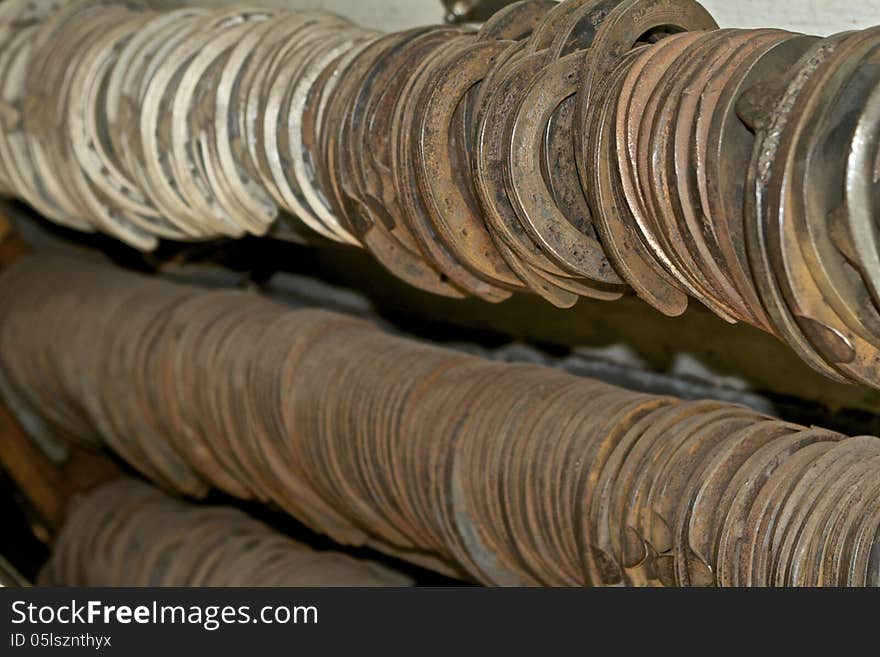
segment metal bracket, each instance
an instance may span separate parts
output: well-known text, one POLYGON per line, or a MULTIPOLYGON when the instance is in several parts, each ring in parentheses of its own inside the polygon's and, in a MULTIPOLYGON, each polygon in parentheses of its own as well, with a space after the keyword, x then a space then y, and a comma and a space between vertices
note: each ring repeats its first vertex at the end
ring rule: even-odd
POLYGON ((442 0, 445 10, 445 19, 447 23, 454 24, 483 22, 505 6, 512 4, 515 0, 442 0))

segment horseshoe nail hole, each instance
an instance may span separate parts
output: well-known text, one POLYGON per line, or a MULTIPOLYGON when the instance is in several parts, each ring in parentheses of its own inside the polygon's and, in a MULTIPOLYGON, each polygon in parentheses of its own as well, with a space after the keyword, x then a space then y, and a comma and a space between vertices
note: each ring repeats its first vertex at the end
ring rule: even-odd
POLYGON ((654 44, 671 35, 682 33, 688 31, 678 26, 670 25, 655 26, 642 34, 635 42, 634 47, 654 44))

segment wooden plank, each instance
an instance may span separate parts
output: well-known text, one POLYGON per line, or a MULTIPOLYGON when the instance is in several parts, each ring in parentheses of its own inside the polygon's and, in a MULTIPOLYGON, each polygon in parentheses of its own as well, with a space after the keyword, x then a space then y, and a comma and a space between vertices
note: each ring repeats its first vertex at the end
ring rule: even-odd
POLYGON ((62 464, 57 464, 47 457, 30 439, 6 407, 0 404, 0 465, 30 504, 32 510, 42 522, 50 535, 60 528, 69 499, 77 493, 88 491, 122 474, 120 468, 106 456, 77 448, 71 450, 69 458, 62 464))
POLYGON ((27 246, 15 228, 12 222, 9 218, 9 213, 7 208, 5 202, 0 201, 0 269, 10 264, 27 252, 27 246))
POLYGON ((0 213, 0 242, 5 241, 8 236, 12 233, 12 227, 11 223, 8 218, 4 214, 0 213))

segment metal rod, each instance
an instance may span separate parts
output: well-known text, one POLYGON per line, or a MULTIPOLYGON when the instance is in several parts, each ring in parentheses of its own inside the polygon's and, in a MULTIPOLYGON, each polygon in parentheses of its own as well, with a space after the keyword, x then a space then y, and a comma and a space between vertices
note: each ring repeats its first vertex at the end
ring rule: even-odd
POLYGON ((101 266, 80 258, 33 255, 0 274, 0 369, 9 384, 56 435, 108 446, 145 475, 174 491, 199 496, 214 486, 234 496, 273 504, 342 544, 388 546, 398 554, 428 555, 457 567, 474 580, 491 585, 876 585, 880 580, 880 437, 855 437, 781 421, 740 405, 635 393, 539 365, 499 363, 385 334, 362 320, 324 311, 291 310, 248 292, 200 290, 101 266))

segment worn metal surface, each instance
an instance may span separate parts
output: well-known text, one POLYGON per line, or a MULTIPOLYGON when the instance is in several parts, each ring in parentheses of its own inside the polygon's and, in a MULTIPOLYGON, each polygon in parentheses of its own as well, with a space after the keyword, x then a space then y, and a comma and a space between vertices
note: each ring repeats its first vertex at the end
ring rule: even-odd
POLYGON ((880 386, 880 242, 872 212, 876 186, 877 29, 819 39, 777 30, 719 30, 707 10, 692 0, 525 0, 503 7, 476 30, 436 27, 381 34, 361 29, 335 15, 313 11, 190 8, 167 12, 91 0, 66 4, 9 0, 0 13, 7 38, 0 52, 0 78, 4 84, 6 130, 0 132, 0 188, 20 196, 49 218, 69 227, 105 231, 143 250, 153 249, 159 238, 187 240, 266 233, 281 214, 318 238, 364 247, 399 278, 435 294, 500 302, 517 292, 530 291, 563 308, 583 297, 612 300, 632 291, 665 315, 680 316, 694 298, 728 322, 746 322, 779 336, 816 370, 833 380, 880 386))
POLYGON ((322 311, 288 310, 249 293, 201 290, 107 269, 75 258, 33 256, 0 276, 0 365, 13 386, 31 400, 34 409, 53 430, 100 439, 146 475, 175 490, 198 495, 213 485, 233 495, 274 503, 313 528, 347 544, 379 543, 393 546, 402 554, 428 554, 453 564, 481 583, 500 585, 876 585, 880 579, 880 468, 880 437, 850 438, 835 432, 783 422, 742 406, 635 393, 537 365, 497 363, 387 335, 362 321, 322 311), (106 348, 91 348, 97 338, 106 348))
POLYGON ((178 501, 149 485, 130 478, 120 478, 72 501, 68 517, 54 545, 51 558, 39 575, 38 584, 44 586, 86 587, 391 587, 412 585, 408 577, 376 563, 335 552, 315 551, 231 507, 197 506, 178 501))

